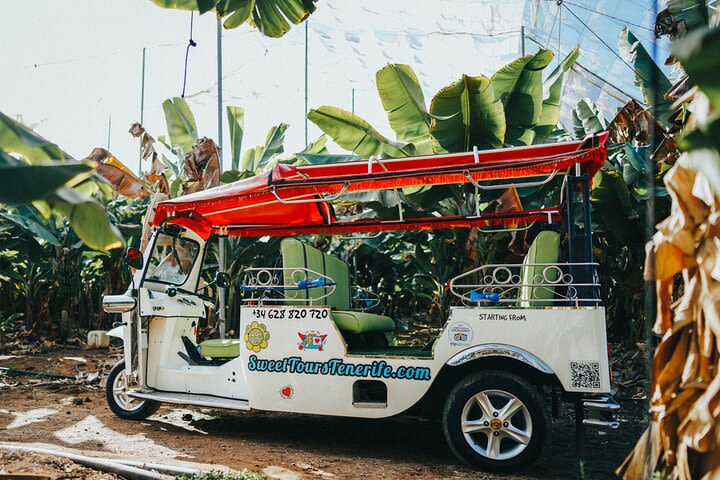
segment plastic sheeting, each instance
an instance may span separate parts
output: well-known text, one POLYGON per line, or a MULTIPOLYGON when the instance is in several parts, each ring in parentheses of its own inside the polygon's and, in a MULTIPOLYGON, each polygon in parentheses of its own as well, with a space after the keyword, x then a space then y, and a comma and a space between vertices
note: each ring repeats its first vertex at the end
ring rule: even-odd
MULTIPOLYGON (((609 121, 614 115, 616 110, 633 98, 645 105, 643 95, 636 84, 633 70, 619 58, 618 39, 623 28, 627 27, 636 35, 648 52, 652 55, 655 36, 653 31, 655 19, 652 0, 567 0, 562 7, 556 1, 540 0, 528 0, 525 7, 523 22, 527 39, 525 44, 537 49, 538 45, 554 50, 559 58, 564 58, 576 45, 580 46, 581 54, 574 67, 567 75, 561 111, 561 122, 568 130, 572 131, 571 109, 583 98, 589 98, 603 111, 609 121)), ((657 62, 669 74, 669 68, 663 65, 669 50, 667 39, 659 39, 657 46, 657 62)), ((664 2, 658 2, 658 10, 665 8, 664 2)))

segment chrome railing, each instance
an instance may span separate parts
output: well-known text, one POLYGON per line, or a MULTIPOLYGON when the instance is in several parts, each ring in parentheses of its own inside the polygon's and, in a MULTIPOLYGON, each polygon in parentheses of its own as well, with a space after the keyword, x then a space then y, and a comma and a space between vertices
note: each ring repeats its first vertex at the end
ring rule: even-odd
POLYGON ((597 263, 587 262, 585 263, 538 263, 516 264, 491 264, 482 266, 454 277, 449 284, 450 291, 466 305, 479 305, 527 308, 537 305, 597 305, 601 303, 598 277, 596 271, 597 263), (530 279, 528 271, 530 267, 542 269, 530 279))
POLYGON ((381 299, 378 294, 358 286, 352 286, 351 288, 353 292, 352 301, 352 309, 358 311, 366 311, 374 308, 380 305, 381 299))
POLYGON ((293 304, 304 303, 311 305, 332 295, 336 288, 336 282, 330 277, 306 268, 260 267, 246 268, 241 290, 250 295, 243 298, 242 302, 289 302, 293 304), (322 289, 322 295, 312 296, 310 292, 316 289, 322 289), (276 297, 272 297, 272 293, 281 293, 276 297))

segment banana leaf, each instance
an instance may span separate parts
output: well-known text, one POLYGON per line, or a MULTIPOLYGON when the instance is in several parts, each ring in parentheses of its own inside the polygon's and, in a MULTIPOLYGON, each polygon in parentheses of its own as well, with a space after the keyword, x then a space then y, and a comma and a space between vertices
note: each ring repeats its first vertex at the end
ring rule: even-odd
POLYGON ((72 159, 72 157, 55 144, 43 138, 30 129, 0 112, 0 151, 10 153, 16 153, 22 155, 24 159, 31 163, 42 162, 57 160, 72 159))
POLYGON ((411 143, 415 145, 417 154, 424 155, 433 153, 430 130, 432 116, 428 113, 425 104, 425 100, 417 77, 410 66, 402 64, 390 64, 376 72, 376 82, 379 95, 384 109, 387 113, 390 126, 396 133, 398 141, 411 143))
POLYGON ((55 192, 46 202, 48 206, 65 217, 69 222, 71 227, 82 241, 92 249, 104 251, 123 247, 124 243, 122 235, 116 227, 109 222, 105 208, 95 200, 71 188, 63 187, 55 192))
POLYGON ((54 246, 59 246, 60 244, 58 238, 49 231, 35 216, 27 207, 22 207, 18 209, 17 214, 9 212, 0 212, 0 216, 29 232, 34 238, 45 241, 54 246))
POLYGON ((135 199, 149 197, 153 192, 149 187, 128 168, 108 151, 101 148, 95 148, 88 157, 87 160, 91 160, 97 162, 97 174, 109 182, 112 187, 113 191, 125 197, 135 199))
POLYGON ((231 168, 237 171, 240 167, 241 154, 244 129, 244 109, 237 106, 227 106, 226 109, 230 134, 231 158, 231 168))
POLYGON ((570 53, 556 68, 543 83, 544 97, 540 118, 534 128, 535 134, 533 141, 534 144, 543 143, 547 138, 555 129, 558 123, 560 115, 560 108, 564 74, 569 70, 576 61, 580 53, 579 46, 576 46, 570 53))
POLYGON ((485 77, 471 77, 464 74, 460 80, 440 90, 433 99, 430 106, 430 114, 434 116, 430 132, 433 137, 434 150, 438 152, 457 152, 470 151, 475 145, 480 149, 502 148, 505 135, 506 121, 502 103, 496 97, 491 80, 485 77))
POLYGON ((194 116, 187 103, 182 97, 175 97, 174 98, 165 100, 162 105, 165 116, 168 134, 172 147, 176 147, 182 149, 183 155, 189 153, 193 145, 198 139, 197 129, 194 116))
POLYGON ((309 111, 307 118, 314 123, 324 132, 328 135, 341 147, 365 158, 380 155, 393 158, 408 156, 415 153, 415 147, 411 144, 394 142, 386 138, 376 130, 365 120, 345 110, 335 107, 323 106, 309 111))
POLYGON ((619 49, 624 60, 633 66, 637 84, 642 91, 646 104, 651 106, 650 112, 659 122, 666 126, 670 125, 669 118, 675 111, 671 109, 672 101, 663 98, 663 94, 671 88, 672 84, 655 62, 642 44, 635 35, 626 28, 621 31, 619 38, 619 49), (653 81, 655 85, 655 94, 653 94, 653 81), (656 95, 659 101, 655 104, 656 95))
POLYGON ((602 132, 608 127, 608 123, 596 105, 590 99, 582 99, 573 110, 572 114, 573 118, 575 137, 582 138, 589 134, 602 132))
POLYGON ((201 14, 214 9, 219 18, 225 18, 223 25, 226 29, 234 28, 246 22, 261 31, 264 35, 277 38, 282 36, 289 31, 292 25, 297 25, 308 17, 315 9, 316 0, 150 0, 164 8, 168 8, 197 11, 201 14))
POLYGON ((631 195, 627 185, 621 175, 612 171, 600 170, 595 176, 593 180, 594 187, 591 196, 591 203, 602 218, 602 223, 607 230, 607 234, 615 238, 624 245, 643 243, 642 225, 637 212, 633 209, 631 195))
POLYGON ((492 78, 492 83, 496 100, 500 100, 504 107, 507 126, 504 142, 506 146, 532 145, 535 135, 534 128, 540 120, 543 107, 543 96, 542 71, 552 60, 554 56, 550 50, 541 49, 535 54, 529 54, 514 61, 497 71, 492 78))
POLYGON ((671 50, 672 55, 679 60, 685 72, 689 75, 691 80, 708 98, 716 112, 720 111, 720 83, 717 78, 720 71, 720 56, 716 53, 720 52, 720 25, 712 28, 697 30, 689 34, 685 38, 673 43, 671 50))
POLYGON ((272 165, 272 160, 279 154, 284 153, 284 138, 285 132, 288 128, 288 124, 282 123, 271 128, 266 136, 265 144, 248 150, 243 157, 242 162, 242 170, 253 172, 259 170, 263 170, 272 165))
POLYGON ((32 165, 4 153, 0 151, 0 176, 3 182, 3 186, 0 190, 0 203, 9 204, 25 204, 46 197, 65 185, 74 184, 91 176, 94 170, 94 164, 90 162, 78 162, 74 161, 37 164, 32 165))

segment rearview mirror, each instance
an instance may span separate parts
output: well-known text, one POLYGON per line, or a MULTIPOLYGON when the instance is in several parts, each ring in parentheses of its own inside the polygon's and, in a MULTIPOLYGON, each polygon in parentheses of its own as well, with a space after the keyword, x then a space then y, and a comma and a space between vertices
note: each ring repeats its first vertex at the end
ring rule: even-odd
POLYGON ((144 260, 142 252, 138 249, 131 247, 129 247, 125 255, 125 260, 128 265, 132 268, 137 269, 142 269, 144 264, 144 260))
POLYGON ((223 288, 228 288, 230 285, 230 277, 228 273, 224 272, 218 272, 216 275, 215 279, 215 283, 218 287, 223 288))

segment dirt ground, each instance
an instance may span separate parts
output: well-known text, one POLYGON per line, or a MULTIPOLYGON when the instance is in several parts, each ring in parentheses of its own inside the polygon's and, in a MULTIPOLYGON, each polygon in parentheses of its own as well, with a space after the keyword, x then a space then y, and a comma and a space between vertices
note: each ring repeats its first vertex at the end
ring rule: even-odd
MULTIPOLYGON (((553 421, 552 437, 542 458, 526 471, 511 475, 497 475, 474 471, 459 464, 445 443, 440 423, 402 416, 387 420, 368 420, 258 412, 231 412, 188 407, 164 406, 150 419, 140 422, 124 421, 114 416, 105 405, 101 377, 119 357, 119 350, 62 350, 43 355, 8 358, 0 356, 0 367, 47 372, 63 375, 81 375, 82 382, 27 376, 0 375, 0 444, 26 444, 92 455, 140 460, 179 465, 204 464, 203 468, 224 467, 262 471, 270 478, 291 479, 356 479, 383 478, 403 480, 414 479, 547 479, 572 478, 599 479, 612 478, 614 470, 631 449, 644 429, 644 401, 624 399, 620 430, 602 435, 595 431, 588 432, 586 459, 582 463, 574 455, 574 429, 571 408, 561 408, 560 418, 553 421)), ((0 456, 0 466, 10 461, 0 456)))

